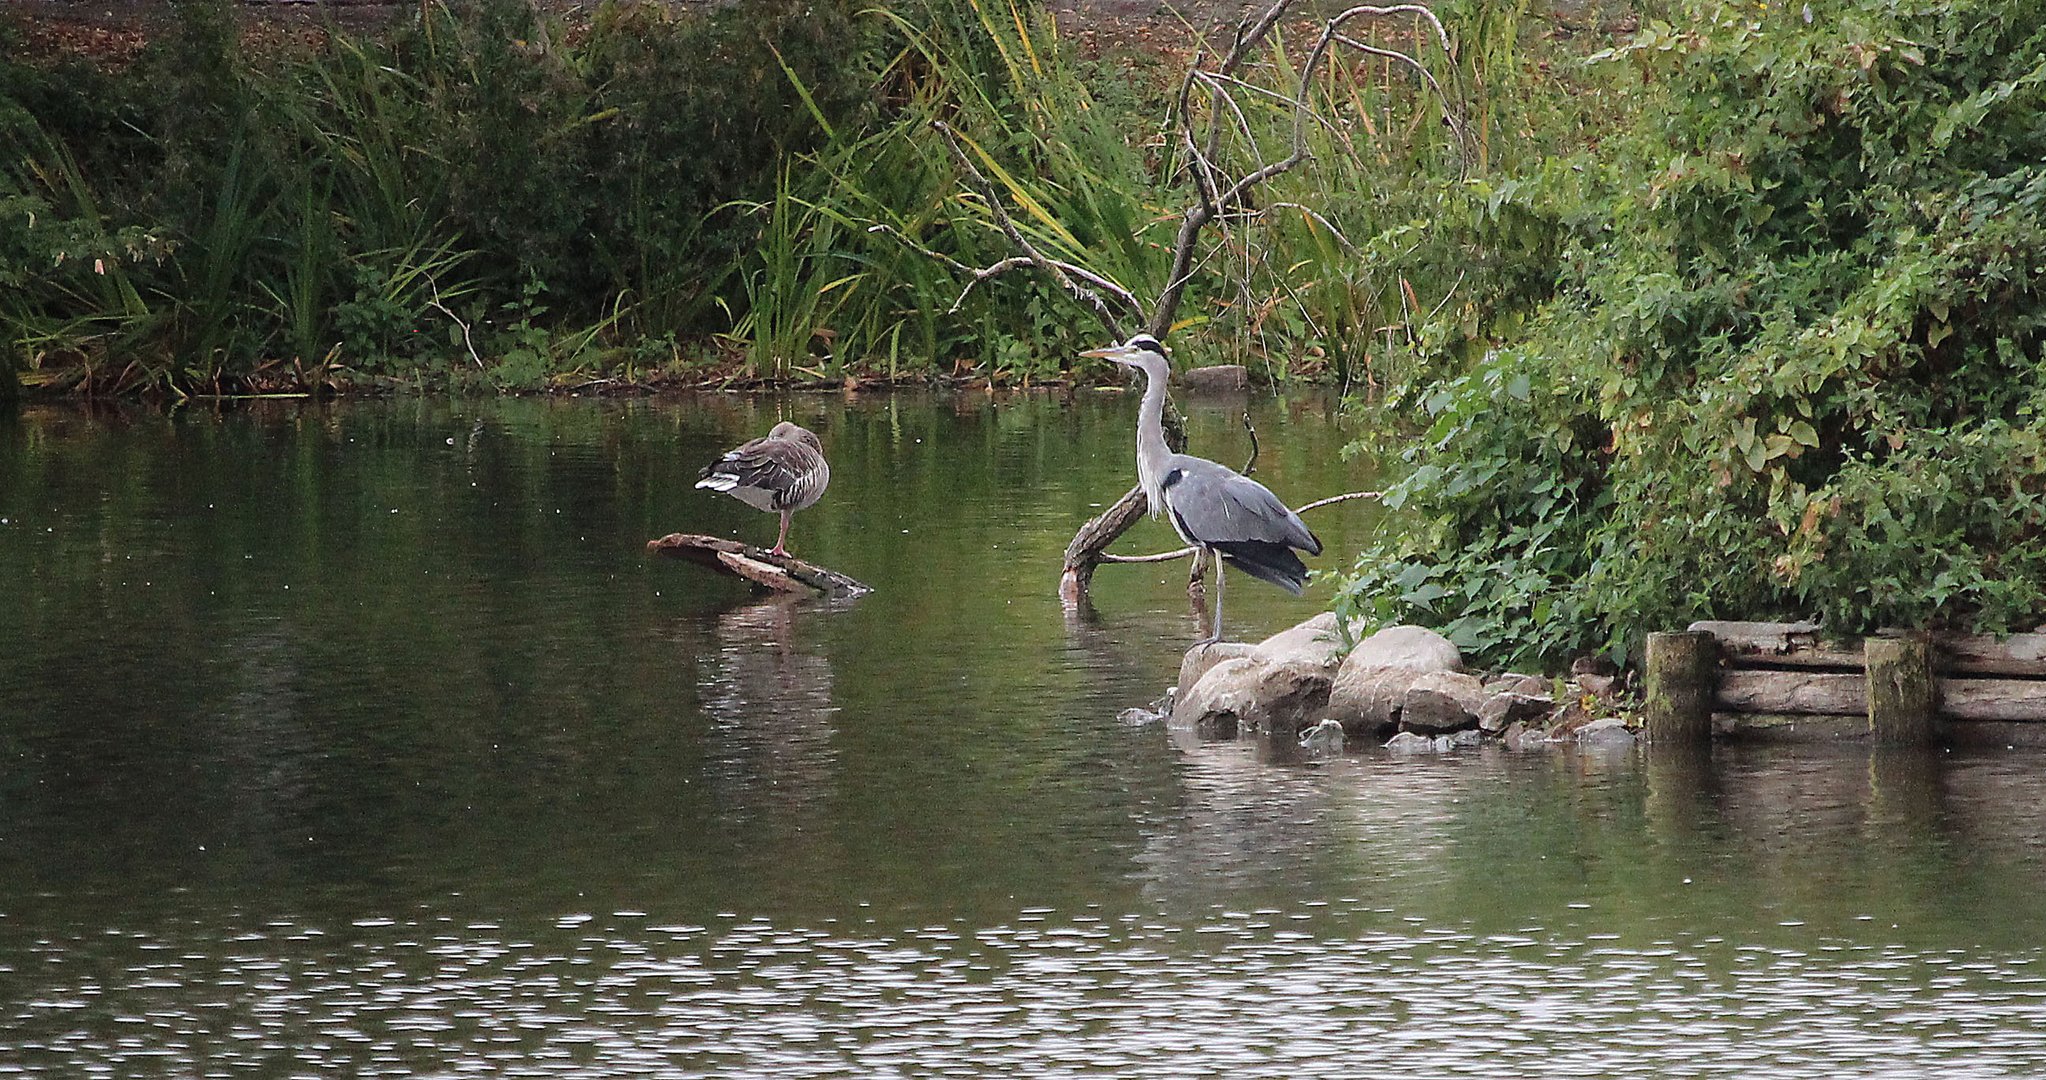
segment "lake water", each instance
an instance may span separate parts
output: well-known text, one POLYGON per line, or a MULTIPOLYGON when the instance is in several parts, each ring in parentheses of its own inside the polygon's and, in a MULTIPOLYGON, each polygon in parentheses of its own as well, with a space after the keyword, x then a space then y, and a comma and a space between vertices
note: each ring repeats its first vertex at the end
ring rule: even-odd
MULTIPOLYGON (((1059 554, 1077 526, 1130 483, 1133 396, 1086 393, 1069 402, 1047 395, 362 402, 162 414, 39 408, 0 421, 0 1076, 1531 1076, 2014 1077, 2046 1075, 2046 759, 2033 752, 1904 753, 1721 747, 1708 757, 1470 752, 1417 761, 1366 751, 1321 764, 1286 763, 1115 719, 1169 685, 1196 626, 1179 564, 1101 569, 1091 612, 1068 615, 1054 597, 1059 554), (772 542, 775 518, 689 486, 705 461, 785 417, 819 429, 834 465, 831 492, 795 521, 791 550, 877 587, 855 604, 761 603, 737 583, 643 553, 646 539, 684 529, 772 542)), ((1261 478, 1294 503, 1373 483, 1324 403, 1257 401, 1261 478)), ((1318 611, 1329 583, 1299 599, 1239 577, 1228 591, 1231 635, 1259 637, 1318 611)), ((1240 465, 1246 446, 1236 407, 1193 406, 1194 450, 1240 465)), ((1375 526, 1368 503, 1313 514, 1331 553, 1354 552, 1375 526)), ((1120 545, 1135 553, 1177 546, 1149 521, 1120 545)))

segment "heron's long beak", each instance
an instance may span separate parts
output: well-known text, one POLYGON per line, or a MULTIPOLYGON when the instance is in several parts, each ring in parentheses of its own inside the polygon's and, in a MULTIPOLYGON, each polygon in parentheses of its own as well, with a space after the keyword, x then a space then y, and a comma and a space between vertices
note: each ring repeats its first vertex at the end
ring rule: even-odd
POLYGON ((1102 358, 1121 363, 1127 363, 1133 352, 1126 346, 1120 345, 1115 345, 1081 352, 1079 356, 1091 358, 1102 358))

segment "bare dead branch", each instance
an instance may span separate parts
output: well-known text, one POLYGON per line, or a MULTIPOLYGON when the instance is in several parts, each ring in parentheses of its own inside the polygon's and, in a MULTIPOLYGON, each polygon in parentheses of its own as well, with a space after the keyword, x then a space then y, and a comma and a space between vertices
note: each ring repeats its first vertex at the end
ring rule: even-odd
POLYGON ((1328 20, 1298 75, 1300 91, 1292 100, 1294 120, 1291 147, 1285 158, 1264 161, 1223 188, 1216 179, 1224 105, 1241 120, 1241 112, 1225 87, 1250 53, 1277 25, 1294 0, 1279 0, 1258 17, 1240 24, 1232 49, 1216 73, 1190 73, 1187 87, 1198 78, 1214 98, 1205 147, 1196 149, 1191 130, 1193 120, 1187 108, 1188 90, 1183 87, 1181 98, 1182 140, 1193 158, 1193 170, 1200 188, 1198 201, 1185 210, 1173 249, 1172 267, 1147 329, 1161 339, 1171 326, 1184 290, 1192 279, 1195 250, 1201 230, 1234 211, 1250 190, 1298 166, 1309 157, 1305 136, 1309 119, 1325 122, 1313 109, 1313 81, 1336 45, 1396 59, 1415 68, 1442 102, 1457 147, 1460 170, 1468 167, 1469 146, 1460 93, 1452 99, 1425 65, 1410 55, 1369 45, 1342 33, 1343 25, 1360 18, 1410 14, 1426 20, 1434 29, 1437 42, 1448 56, 1450 40, 1439 19, 1424 5, 1352 6, 1328 20))
POLYGON ((476 367, 481 369, 486 366, 473 344, 470 324, 462 319, 443 304, 437 283, 429 273, 427 279, 433 295, 427 302, 429 306, 437 310, 450 319, 461 331, 463 343, 476 367))
MULTIPOLYGON (((1008 215, 1000 194, 973 163, 950 126, 935 119, 931 125, 943 138, 956 162, 989 209, 997 225, 1031 262, 1047 272, 1069 294, 1092 305, 1115 336, 1122 337, 1122 322, 1100 291, 1080 284, 1071 270, 1077 269, 1072 264, 1043 255, 1008 215)), ((1109 293, 1127 305, 1131 313, 1142 318, 1142 306, 1126 289, 1092 273, 1084 273, 1090 284, 1111 286, 1109 293)))
POLYGON ((1172 561, 1193 555, 1197 549, 1190 546, 1170 551, 1138 556, 1127 556, 1104 553, 1099 557, 1099 561, 1104 563, 1129 564, 1154 563, 1172 561))
POLYGON ((1376 491, 1358 491, 1331 496, 1308 503, 1295 509, 1295 513, 1305 513, 1329 505, 1361 499, 1375 499, 1383 497, 1383 493, 1376 491))
POLYGON ((1085 267, 1067 261, 1028 255, 1010 256, 986 267, 972 267, 949 255, 919 243, 891 225, 883 223, 869 226, 867 232, 893 236, 910 250, 938 261, 970 279, 947 313, 955 313, 960 310, 967 296, 976 285, 989 278, 1017 269, 1048 264, 1111 295, 1138 317, 1142 316, 1142 304, 1125 288, 1118 283, 1085 267))

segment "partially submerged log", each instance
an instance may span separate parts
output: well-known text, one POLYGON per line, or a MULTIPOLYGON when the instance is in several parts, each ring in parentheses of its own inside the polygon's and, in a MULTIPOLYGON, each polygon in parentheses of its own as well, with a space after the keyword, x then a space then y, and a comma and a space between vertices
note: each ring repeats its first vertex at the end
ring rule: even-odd
POLYGON ((2046 722, 2046 633, 1996 636, 1885 630, 1862 640, 1826 640, 1816 623, 1693 622, 1689 630, 1712 635, 1722 660, 1712 701, 1719 712, 1749 716, 1866 717, 1866 733, 1883 743, 1920 743, 1950 733, 1940 721, 2046 722))
MULTIPOLYGON (((1735 666, 1861 670, 1864 658, 1858 642, 1825 641, 1817 624, 1806 622, 1793 623, 1701 621, 1691 624, 1689 630, 1711 633, 1717 639, 1723 655, 1735 666)), ((2003 636, 1939 633, 1931 636, 1933 666, 1936 672, 2046 678, 2046 632, 2003 636)), ((1904 636, 1898 631, 1882 631, 1877 637, 1904 636)))
MULTIPOLYGON (((1859 673, 1787 672, 1728 670, 1721 673, 1715 701, 1720 710, 1741 713, 1852 716, 1866 713, 1868 699, 1865 676, 1859 673)), ((2018 679, 1935 678, 1935 697, 1937 715, 1960 720, 2046 721, 2046 681, 2018 679)))
POLYGON ((817 592, 836 597, 856 597, 873 591, 870 587, 844 574, 786 555, 723 538, 702 535, 676 533, 648 542, 648 553, 684 558, 772 591, 795 593, 817 592))

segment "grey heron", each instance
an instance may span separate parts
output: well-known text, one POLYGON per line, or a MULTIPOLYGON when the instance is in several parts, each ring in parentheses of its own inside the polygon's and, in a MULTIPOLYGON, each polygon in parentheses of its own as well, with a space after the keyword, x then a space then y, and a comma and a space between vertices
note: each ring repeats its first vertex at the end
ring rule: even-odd
POLYGON ((1307 569, 1294 551, 1321 554, 1322 544, 1293 511, 1263 485, 1211 460, 1170 452, 1165 441, 1162 423, 1169 367, 1163 348, 1154 336, 1139 333, 1125 343, 1081 353, 1142 370, 1147 380, 1139 414, 1136 448, 1138 476, 1152 516, 1167 513, 1176 532, 1203 560, 1211 554, 1216 558, 1215 603, 1212 633, 1195 644, 1209 644, 1222 639, 1223 562, 1298 595, 1306 582, 1307 569))
POLYGON ((781 514, 780 532, 772 553, 786 556, 785 546, 792 514, 816 503, 829 483, 829 469, 816 434, 786 420, 775 425, 766 436, 744 443, 704 469, 694 487, 726 493, 757 509, 781 514))

